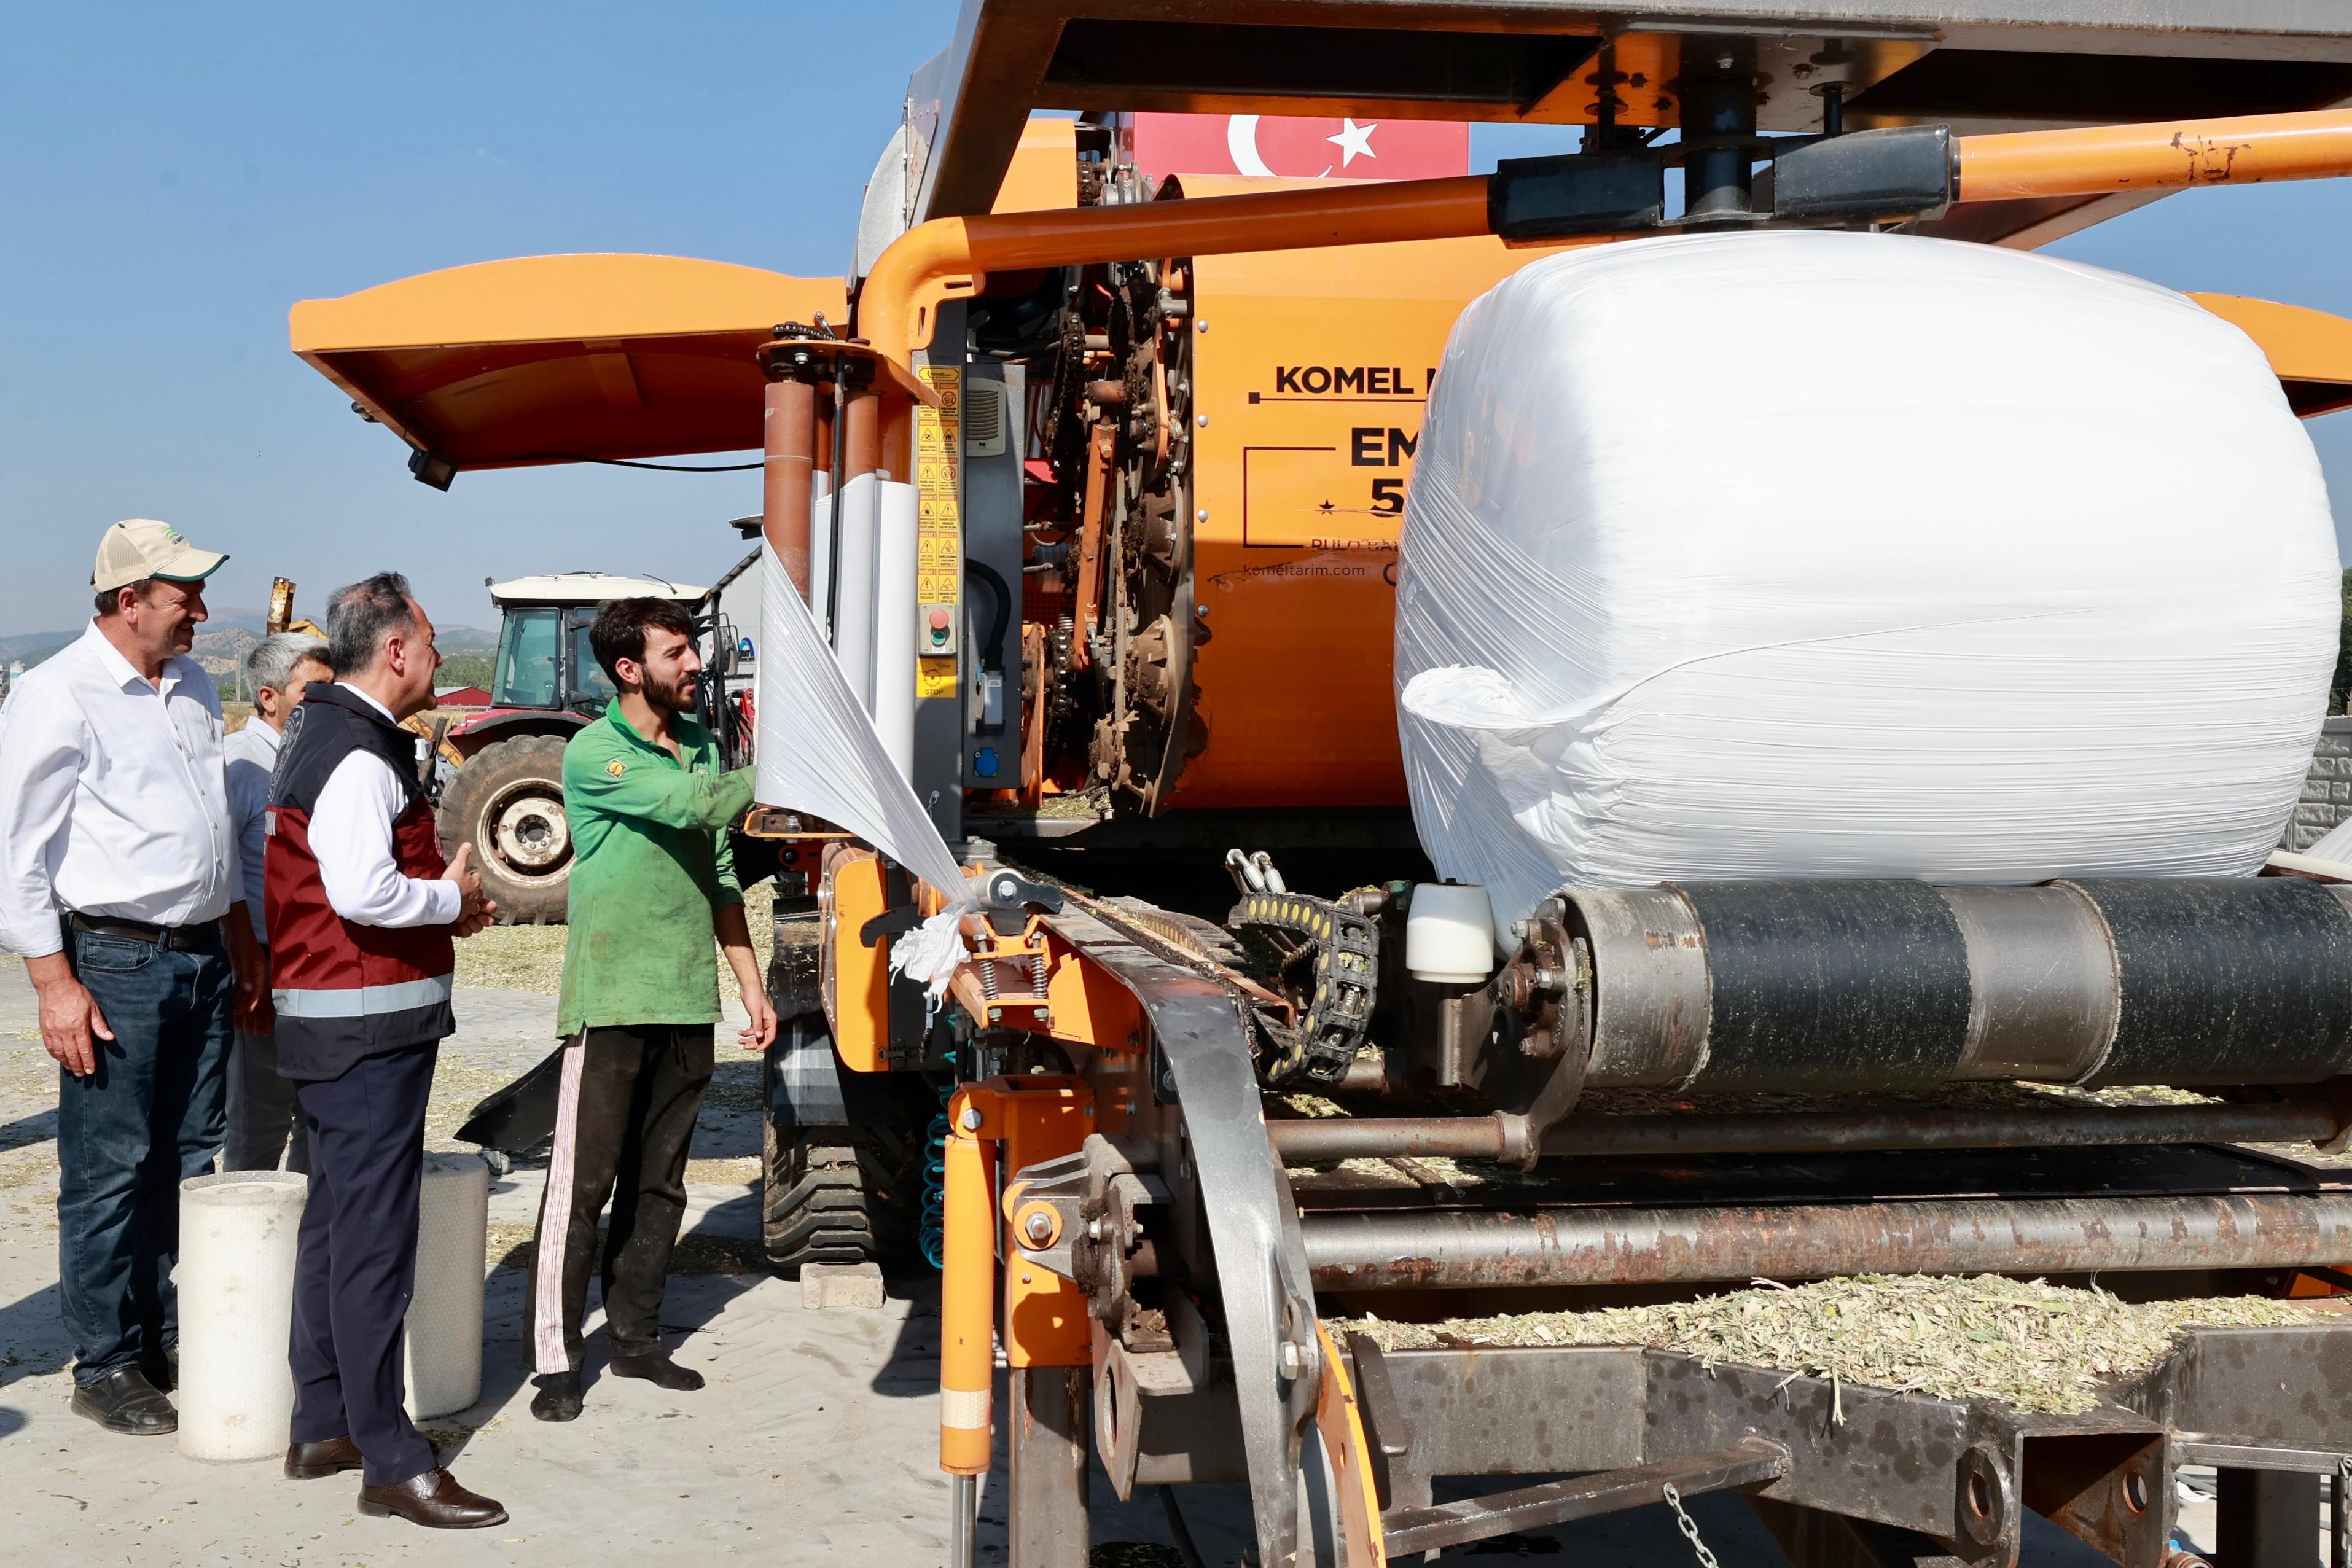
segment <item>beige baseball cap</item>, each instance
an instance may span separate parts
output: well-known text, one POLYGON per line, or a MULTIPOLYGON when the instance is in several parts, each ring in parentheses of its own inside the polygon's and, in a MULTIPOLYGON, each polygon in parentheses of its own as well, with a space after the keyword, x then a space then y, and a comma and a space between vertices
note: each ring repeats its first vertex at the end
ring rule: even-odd
POLYGON ((153 577, 180 581, 198 581, 206 578, 228 559, 226 554, 196 549, 169 524, 158 520, 139 518, 120 521, 109 527, 100 540, 91 583, 94 590, 102 592, 153 577))

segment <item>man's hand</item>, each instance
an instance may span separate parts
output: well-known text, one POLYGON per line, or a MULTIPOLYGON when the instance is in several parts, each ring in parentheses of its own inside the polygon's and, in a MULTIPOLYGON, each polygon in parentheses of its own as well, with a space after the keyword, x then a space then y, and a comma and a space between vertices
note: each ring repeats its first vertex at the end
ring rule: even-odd
POLYGON ((773 1044, 778 1027, 778 1019, 770 998, 761 990, 739 987, 742 991, 742 1000, 749 1017, 748 1026, 738 1032, 742 1050, 758 1052, 764 1051, 773 1044))
POLYGON ((759 969, 756 952, 751 946, 744 909, 740 902, 722 905, 714 910, 714 929, 724 956, 737 980, 739 992, 748 1016, 748 1026, 739 1032, 743 1050, 763 1052, 773 1044, 779 1023, 759 969))
POLYGON ((270 994, 268 950, 254 938, 247 905, 240 901, 222 921, 222 932, 232 968, 236 992, 234 1018, 236 1027, 251 1034, 266 1034, 274 1031, 274 1009, 270 994))
POLYGON ((486 902, 482 897, 479 873, 472 864, 472 845, 470 841, 460 844, 456 855, 448 863, 442 879, 454 883, 461 894, 461 910, 456 925, 461 936, 481 929, 481 923, 473 924, 471 930, 467 929, 468 923, 485 911, 486 902))
POLYGON ((462 917, 454 929, 454 936, 459 938, 469 937, 494 924, 494 917, 499 906, 494 899, 484 899, 471 915, 462 917))
POLYGON ((37 990, 40 1028, 45 1049, 65 1068, 79 1077, 89 1077, 96 1071, 96 1049, 93 1038, 111 1041, 115 1037, 90 994, 76 978, 65 956, 61 953, 26 959, 26 967, 37 990))

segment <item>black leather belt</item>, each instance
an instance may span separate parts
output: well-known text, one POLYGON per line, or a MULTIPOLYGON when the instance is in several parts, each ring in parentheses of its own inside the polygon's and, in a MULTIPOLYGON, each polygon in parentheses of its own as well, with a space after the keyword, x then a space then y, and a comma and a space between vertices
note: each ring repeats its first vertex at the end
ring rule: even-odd
POLYGON ((209 950, 220 938, 217 924, 209 922, 197 925, 169 926, 132 920, 70 913, 65 918, 70 930, 90 935, 141 941, 167 950, 199 951, 209 950))

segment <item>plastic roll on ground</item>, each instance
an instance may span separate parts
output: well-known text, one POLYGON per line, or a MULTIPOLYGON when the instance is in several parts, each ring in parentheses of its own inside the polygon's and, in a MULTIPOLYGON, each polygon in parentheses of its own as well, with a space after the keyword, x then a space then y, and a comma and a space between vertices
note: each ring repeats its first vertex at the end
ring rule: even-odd
POLYGON ((184 1457, 209 1461, 247 1460, 279 1456, 287 1446, 295 1391, 289 1359, 292 1290, 299 1223, 307 1195, 308 1178, 296 1172, 234 1172, 190 1178, 181 1183, 180 1251, 173 1277, 179 1297, 178 1448, 184 1457))
POLYGON ((415 1286, 405 1322, 406 1408, 412 1419, 422 1420, 466 1409, 478 1400, 481 1382, 488 1168, 478 1155, 427 1152, 424 1161, 415 1286))

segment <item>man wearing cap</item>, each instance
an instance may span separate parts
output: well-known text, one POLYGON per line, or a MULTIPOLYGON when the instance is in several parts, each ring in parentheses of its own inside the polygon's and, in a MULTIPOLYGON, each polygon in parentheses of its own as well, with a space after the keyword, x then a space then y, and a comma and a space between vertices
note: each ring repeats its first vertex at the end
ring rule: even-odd
POLYGON ((206 613, 202 583, 227 558, 194 548, 165 523, 138 518, 114 524, 101 538, 92 580, 97 615, 80 639, 24 675, 0 725, 0 943, 24 958, 37 993, 42 1041, 60 1065, 58 1214, 61 1314, 76 1350, 74 1411, 118 1433, 152 1436, 175 1430, 176 1302, 173 1285, 180 1181, 208 1171, 224 1135, 224 1070, 235 1009, 251 1008, 266 983, 241 891, 240 862, 226 796, 221 707, 211 677, 186 654, 206 613))

